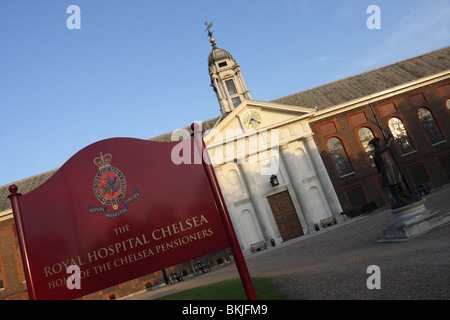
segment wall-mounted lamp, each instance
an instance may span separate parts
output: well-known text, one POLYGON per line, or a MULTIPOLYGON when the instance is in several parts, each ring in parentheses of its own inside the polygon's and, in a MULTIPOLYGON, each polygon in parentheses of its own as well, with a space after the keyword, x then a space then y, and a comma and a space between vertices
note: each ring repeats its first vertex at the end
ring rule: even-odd
POLYGON ((272 174, 270 178, 270 182, 273 187, 278 186, 279 184, 279 183, 278 179, 276 175, 272 174))

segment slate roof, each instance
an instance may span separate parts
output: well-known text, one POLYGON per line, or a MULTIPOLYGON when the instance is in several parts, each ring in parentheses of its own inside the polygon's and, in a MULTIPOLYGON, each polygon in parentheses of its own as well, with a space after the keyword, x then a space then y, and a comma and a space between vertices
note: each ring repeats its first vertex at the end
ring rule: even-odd
POLYGON ((10 201, 7 197, 10 194, 9 189, 10 185, 14 184, 18 186, 18 193, 25 194, 33 190, 48 180, 58 169, 54 169, 31 177, 29 177, 21 180, 4 186, 0 187, 0 213, 11 208, 10 201))
POLYGON ((332 82, 316 87, 273 100, 272 102, 283 104, 310 107, 316 107, 320 110, 338 105, 342 103, 380 92, 399 85, 439 73, 450 69, 450 46, 448 46, 422 55, 369 71, 332 82))
MULTIPOLYGON (((320 110, 385 90, 396 86, 442 72, 450 69, 450 46, 448 46, 422 55, 379 68, 329 83, 310 89, 272 100, 272 102, 289 105, 308 107, 316 107, 320 110)), ((39 186, 49 179, 58 169, 54 169, 13 183, 19 187, 19 192, 25 194, 39 186)), ((9 192, 8 188, 12 183, 0 187, 0 212, 10 209, 10 202, 8 198, 9 192)), ((224 115, 207 120, 202 123, 203 130, 209 129, 226 117, 226 113, 224 115)), ((171 141, 171 137, 172 131, 149 139, 151 141, 161 141, 159 142, 171 141)), ((183 128, 191 131, 190 126, 183 128)))

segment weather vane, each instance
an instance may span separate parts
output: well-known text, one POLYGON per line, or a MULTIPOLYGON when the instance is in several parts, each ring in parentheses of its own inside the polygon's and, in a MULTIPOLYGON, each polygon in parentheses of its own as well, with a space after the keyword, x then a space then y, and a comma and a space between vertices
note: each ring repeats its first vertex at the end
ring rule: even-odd
POLYGON ((214 38, 212 38, 213 34, 214 31, 211 31, 212 25, 213 27, 213 22, 207 23, 209 22, 205 22, 206 27, 207 25, 205 32, 207 32, 208 37, 210 38, 210 42, 213 43, 215 42, 214 38))

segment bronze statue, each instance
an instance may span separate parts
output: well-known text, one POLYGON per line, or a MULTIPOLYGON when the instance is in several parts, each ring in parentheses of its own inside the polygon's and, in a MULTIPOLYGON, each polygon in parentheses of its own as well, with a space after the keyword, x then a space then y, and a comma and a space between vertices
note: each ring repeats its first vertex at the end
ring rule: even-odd
POLYGON ((375 166, 381 175, 382 185, 383 188, 389 188, 390 194, 390 204, 392 209, 398 208, 418 200, 413 198, 406 185, 402 175, 397 166, 392 156, 388 150, 393 138, 390 134, 384 146, 380 146, 380 138, 375 137, 368 143, 374 145, 374 151, 373 149, 375 166))

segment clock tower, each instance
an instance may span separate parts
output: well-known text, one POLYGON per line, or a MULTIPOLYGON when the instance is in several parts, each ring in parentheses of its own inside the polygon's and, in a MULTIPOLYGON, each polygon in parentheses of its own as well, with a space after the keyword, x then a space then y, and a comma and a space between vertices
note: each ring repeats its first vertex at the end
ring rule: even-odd
POLYGON ((208 57, 208 68, 212 86, 219 102, 222 114, 232 111, 237 107, 245 100, 250 100, 252 99, 243 79, 240 69, 240 65, 235 61, 230 53, 224 49, 218 48, 212 35, 212 33, 209 33, 211 43, 213 48, 208 57))

